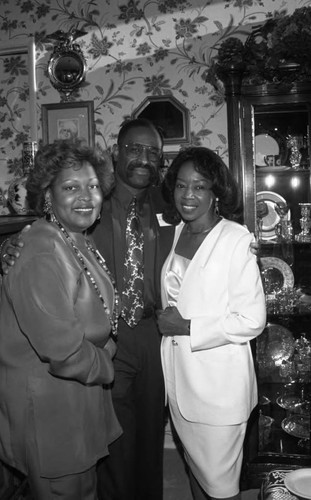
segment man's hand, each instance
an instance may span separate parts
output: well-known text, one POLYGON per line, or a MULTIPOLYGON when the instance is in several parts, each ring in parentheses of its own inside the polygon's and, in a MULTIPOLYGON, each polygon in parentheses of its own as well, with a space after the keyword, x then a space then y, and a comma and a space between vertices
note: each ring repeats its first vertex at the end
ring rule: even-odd
POLYGON ((27 224, 21 232, 10 237, 2 249, 1 256, 1 265, 3 274, 8 274, 10 267, 14 265, 16 260, 20 255, 20 250, 24 245, 23 238, 23 234, 29 230, 31 226, 27 224))
POLYGON ((190 331, 189 327, 190 323, 189 320, 184 319, 180 314, 177 308, 173 306, 174 307, 168 307, 164 310, 157 311, 157 321, 158 327, 161 333, 165 336, 190 335, 190 331))

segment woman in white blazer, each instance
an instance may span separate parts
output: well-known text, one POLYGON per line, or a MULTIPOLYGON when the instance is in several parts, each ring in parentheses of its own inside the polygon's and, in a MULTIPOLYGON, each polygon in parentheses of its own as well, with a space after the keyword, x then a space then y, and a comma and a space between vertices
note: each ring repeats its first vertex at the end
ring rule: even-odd
POLYGON ((250 345, 250 341, 261 333, 265 325, 266 318, 264 293, 256 258, 250 247, 253 237, 246 228, 232 219, 240 213, 240 198, 235 180, 219 156, 207 148, 198 147, 185 149, 174 160, 164 181, 164 190, 169 203, 166 220, 176 224, 175 239, 171 250, 162 269, 161 282, 163 310, 158 312, 158 324, 162 335, 162 360, 168 405, 173 422, 183 446, 185 457, 189 465, 192 490, 195 500, 207 498, 239 498, 239 482, 242 462, 243 444, 248 418, 257 401, 257 385, 250 345))

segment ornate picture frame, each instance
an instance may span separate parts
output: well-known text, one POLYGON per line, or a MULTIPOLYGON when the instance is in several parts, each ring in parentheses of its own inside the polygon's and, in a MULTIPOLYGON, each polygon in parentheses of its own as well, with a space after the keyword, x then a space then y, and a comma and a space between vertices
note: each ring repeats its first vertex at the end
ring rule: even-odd
POLYGON ((94 105, 93 101, 75 101, 77 102, 54 103, 42 105, 42 138, 44 144, 51 143, 58 139, 62 139, 79 138, 85 140, 89 146, 94 146, 95 127, 94 122, 94 105))

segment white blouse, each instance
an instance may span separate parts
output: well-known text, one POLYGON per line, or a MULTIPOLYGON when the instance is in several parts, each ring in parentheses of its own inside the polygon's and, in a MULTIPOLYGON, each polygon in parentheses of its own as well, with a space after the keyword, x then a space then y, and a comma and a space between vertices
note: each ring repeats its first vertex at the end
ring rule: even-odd
POLYGON ((177 301, 181 284, 184 277, 186 271, 191 261, 191 260, 178 254, 174 253, 171 263, 170 270, 169 268, 163 285, 167 288, 168 300, 170 306, 176 306, 177 301))

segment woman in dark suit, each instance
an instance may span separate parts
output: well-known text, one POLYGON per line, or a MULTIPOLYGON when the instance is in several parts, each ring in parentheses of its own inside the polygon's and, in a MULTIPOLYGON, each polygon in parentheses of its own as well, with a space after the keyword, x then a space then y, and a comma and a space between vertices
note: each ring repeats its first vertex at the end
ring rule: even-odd
POLYGON ((99 216, 103 197, 111 190, 113 174, 109 161, 79 142, 57 141, 40 149, 36 155, 34 168, 27 181, 28 200, 30 205, 40 217, 24 235, 25 248, 11 272, 3 278, 0 317, 0 459, 25 474, 28 478, 34 500, 96 500, 96 462, 108 453, 108 445, 122 433, 113 409, 110 388, 114 377, 113 358, 116 348, 112 336, 116 334, 119 311, 118 295, 104 260, 86 236, 86 232, 99 216))

